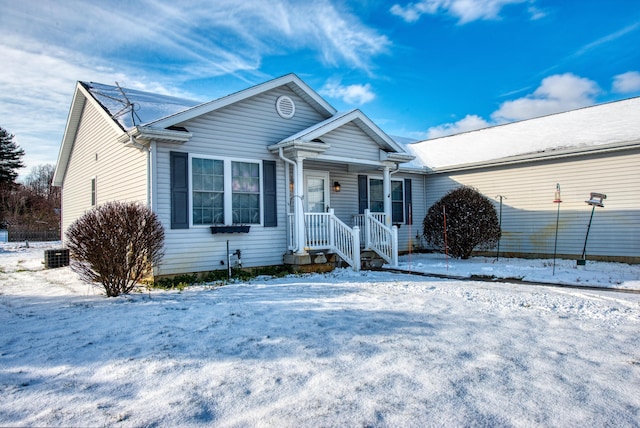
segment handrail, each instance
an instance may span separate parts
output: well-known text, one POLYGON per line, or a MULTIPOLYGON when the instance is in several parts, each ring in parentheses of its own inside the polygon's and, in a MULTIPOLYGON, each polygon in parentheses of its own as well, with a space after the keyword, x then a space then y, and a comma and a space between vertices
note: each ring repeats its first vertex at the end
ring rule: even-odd
POLYGON ((365 210, 365 246, 375 252, 393 266, 398 266, 398 241, 397 226, 388 227, 372 214, 369 210, 365 210))
POLYGON ((360 232, 358 227, 351 228, 336 217, 332 209, 327 213, 305 213, 304 217, 305 221, 306 245, 305 249, 310 250, 329 249, 335 252, 358 272, 360 269, 360 232))
MULTIPOLYGON (((354 216, 355 226, 351 228, 335 216, 333 209, 326 213, 304 213, 305 229, 305 250, 330 250, 336 253, 356 271, 360 271, 360 255, 361 241, 365 240, 365 248, 370 249, 382 257, 385 261, 393 266, 398 266, 398 235, 396 226, 388 227, 383 223, 386 217, 384 213, 372 213, 366 210, 364 215, 354 216), (364 221, 360 222, 361 217, 364 221)), ((296 241, 295 237, 294 216, 289 214, 289 250, 296 241)))

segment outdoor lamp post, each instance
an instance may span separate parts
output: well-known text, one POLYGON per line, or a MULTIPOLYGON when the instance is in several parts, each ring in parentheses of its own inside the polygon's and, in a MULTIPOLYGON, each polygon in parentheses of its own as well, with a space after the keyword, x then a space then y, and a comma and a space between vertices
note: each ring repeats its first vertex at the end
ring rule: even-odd
POLYGON ((601 193, 591 192, 589 200, 585 201, 588 205, 592 206, 591 216, 589 221, 584 244, 581 258, 577 262, 577 266, 586 266, 586 249, 588 237, 594 213, 596 206, 600 207, 604 207, 603 200, 606 199, 606 195, 601 193))
POLYGON ((556 185, 555 197, 553 202, 557 204, 556 230, 555 231, 554 253, 553 260, 553 268, 552 275, 555 275, 555 268, 556 260, 557 246, 558 232, 559 218, 561 198, 560 184, 558 182, 556 185))

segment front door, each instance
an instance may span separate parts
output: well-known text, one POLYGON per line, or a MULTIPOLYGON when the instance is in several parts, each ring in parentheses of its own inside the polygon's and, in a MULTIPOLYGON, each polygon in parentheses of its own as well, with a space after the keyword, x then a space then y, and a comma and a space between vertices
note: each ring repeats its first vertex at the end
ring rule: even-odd
MULTIPOLYGON (((326 213, 329 206, 329 174, 326 172, 307 171, 304 175, 304 192, 305 212, 310 213, 321 214, 326 213)), ((307 248, 312 249, 317 249, 326 248, 329 243, 328 223, 325 215, 305 215, 306 243, 307 248)))
POLYGON ((307 171, 305 174, 304 192, 305 198, 305 211, 313 213, 322 213, 326 212, 329 206, 329 172, 323 172, 307 171))

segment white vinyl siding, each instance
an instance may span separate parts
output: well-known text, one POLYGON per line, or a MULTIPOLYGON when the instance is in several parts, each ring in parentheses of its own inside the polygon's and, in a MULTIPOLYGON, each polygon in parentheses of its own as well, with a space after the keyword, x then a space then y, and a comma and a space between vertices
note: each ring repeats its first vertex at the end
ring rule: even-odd
POLYGON ((371 138, 362 131, 358 126, 353 123, 349 123, 319 138, 324 142, 330 145, 330 148, 319 157, 330 156, 335 158, 352 159, 357 159, 363 161, 380 161, 380 150, 379 146, 371 141, 371 138))
POLYGON ((87 101, 83 110, 77 132, 72 153, 70 157, 62 189, 63 206, 62 217, 62 226, 63 234, 71 224, 93 206, 92 202, 98 205, 108 201, 119 200, 147 202, 147 153, 117 142, 117 137, 121 134, 109 123, 103 112, 87 101), (95 194, 91 192, 91 179, 95 179, 96 189, 95 194))
POLYGON ((591 207, 585 203, 591 192, 606 193, 605 208, 596 207, 587 245, 587 258, 613 259, 640 262, 640 174, 637 169, 640 162, 640 153, 636 149, 595 155, 584 155, 561 159, 433 175, 428 176, 427 206, 431 206, 448 191, 463 184, 472 186, 494 201, 498 210, 498 195, 504 196, 503 203, 501 253, 534 256, 548 256, 553 254, 557 211, 558 205, 553 203, 556 185, 560 183, 562 201, 560 209, 557 253, 563 257, 575 258, 581 254, 591 211, 591 207))

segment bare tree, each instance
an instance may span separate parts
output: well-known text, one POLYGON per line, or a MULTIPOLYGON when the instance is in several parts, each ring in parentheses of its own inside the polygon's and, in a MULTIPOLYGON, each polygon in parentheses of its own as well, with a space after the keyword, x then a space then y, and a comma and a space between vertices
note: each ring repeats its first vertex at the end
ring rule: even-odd
POLYGON ((160 262, 163 255, 164 229, 155 213, 140 203, 108 202, 93 209, 72 224, 66 232, 67 244, 72 259, 71 268, 85 281, 102 284, 108 297, 113 297, 130 292, 138 282, 151 273, 152 267, 160 262))

